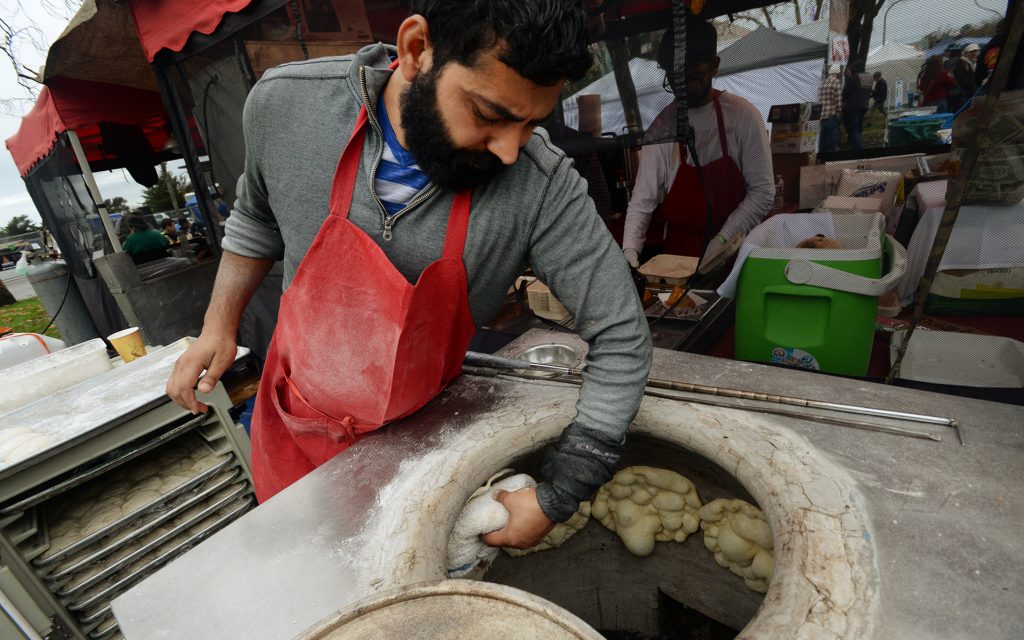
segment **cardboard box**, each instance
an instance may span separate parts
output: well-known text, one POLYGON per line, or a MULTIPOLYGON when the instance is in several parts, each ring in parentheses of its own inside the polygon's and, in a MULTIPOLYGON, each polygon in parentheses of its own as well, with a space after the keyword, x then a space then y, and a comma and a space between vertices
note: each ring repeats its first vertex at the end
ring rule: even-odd
POLYGON ((784 200, 788 203, 795 203, 799 200, 801 167, 812 165, 817 161, 816 153, 778 153, 772 155, 773 176, 782 176, 784 183, 784 200))
POLYGON ((768 122, 774 123, 796 123, 810 121, 817 121, 821 119, 821 107, 820 103, 809 103, 798 103, 782 105, 773 105, 770 109, 768 118, 768 122))
POLYGON ((798 153, 814 153, 817 149, 818 135, 820 131, 820 121, 814 120, 806 122, 773 124, 771 132, 771 150, 773 154, 798 153))
POLYGON ((827 211, 838 214, 855 213, 873 213, 882 211, 882 198, 872 197, 828 196, 823 202, 815 211, 827 211))
POLYGON ((800 181, 799 208, 804 209, 813 209, 820 205, 827 196, 836 194, 843 169, 862 169, 898 171, 903 174, 905 180, 909 180, 915 175, 918 165, 918 160, 925 154, 910 154, 906 155, 848 161, 830 162, 823 164, 802 167, 800 171, 800 181))

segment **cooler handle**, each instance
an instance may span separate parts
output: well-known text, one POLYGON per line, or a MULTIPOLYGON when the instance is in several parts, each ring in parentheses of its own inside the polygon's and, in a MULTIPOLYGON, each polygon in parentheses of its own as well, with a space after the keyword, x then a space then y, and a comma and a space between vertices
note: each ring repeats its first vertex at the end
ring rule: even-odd
POLYGON ((869 296, 879 296, 894 289, 907 270, 907 250, 890 235, 886 234, 885 252, 890 256, 892 265, 889 273, 878 279, 874 279, 850 273, 814 262, 803 260, 792 260, 786 264, 785 273, 788 281, 794 284, 804 284, 869 296))

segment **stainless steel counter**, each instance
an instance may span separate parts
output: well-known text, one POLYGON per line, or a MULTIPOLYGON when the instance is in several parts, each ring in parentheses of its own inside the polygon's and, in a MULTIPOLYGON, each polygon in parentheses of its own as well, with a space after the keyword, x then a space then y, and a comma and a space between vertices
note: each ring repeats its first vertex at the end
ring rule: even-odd
MULTIPOLYGON (((466 376, 410 419, 371 435, 116 600, 113 609, 128 640, 167 638, 290 638, 333 612, 381 591, 443 577, 444 544, 460 504, 502 463, 549 443, 573 417, 577 388, 545 382, 466 376)), ((962 423, 967 445, 960 446, 951 430, 928 428, 944 438, 939 443, 681 401, 646 399, 640 417, 679 414, 678 430, 713 435, 715 428, 766 432, 819 451, 853 480, 862 495, 876 557, 879 600, 873 637, 1018 638, 1024 626, 1020 595, 1024 590, 1024 551, 1019 530, 1024 518, 1024 410, 1020 407, 952 397, 752 364, 660 350, 655 352, 654 377, 952 417, 962 423)), ((564 335, 534 330, 507 347, 506 353, 531 344, 569 339, 564 335)))

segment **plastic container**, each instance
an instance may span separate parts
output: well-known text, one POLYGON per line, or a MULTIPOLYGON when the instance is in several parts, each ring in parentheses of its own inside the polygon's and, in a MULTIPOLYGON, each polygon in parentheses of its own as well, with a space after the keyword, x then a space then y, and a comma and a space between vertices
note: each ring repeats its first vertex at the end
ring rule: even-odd
POLYGON ((6 369, 63 349, 67 346, 62 340, 35 333, 13 333, 0 337, 0 370, 6 369))
POLYGON ((905 146, 926 143, 940 144, 940 140, 937 134, 938 130, 947 128, 949 122, 952 118, 952 114, 932 114, 920 116, 907 116, 891 122, 888 131, 888 146, 905 146))
POLYGON ((893 288, 906 269, 906 253, 900 245, 883 233, 884 218, 879 214, 841 214, 818 213, 777 216, 762 224, 748 236, 745 258, 742 263, 737 286, 735 354, 741 360, 773 363, 848 375, 866 375, 870 358, 879 296, 893 288), (793 249, 810 227, 820 229, 824 226, 832 231, 825 236, 839 240, 842 249, 793 249), (883 252, 890 252, 893 266, 889 274, 882 278, 883 252))
POLYGON ((112 366, 103 341, 98 338, 42 356, 5 370, 4 375, 10 377, 9 384, 0 385, 0 414, 6 413, 110 370, 112 366))

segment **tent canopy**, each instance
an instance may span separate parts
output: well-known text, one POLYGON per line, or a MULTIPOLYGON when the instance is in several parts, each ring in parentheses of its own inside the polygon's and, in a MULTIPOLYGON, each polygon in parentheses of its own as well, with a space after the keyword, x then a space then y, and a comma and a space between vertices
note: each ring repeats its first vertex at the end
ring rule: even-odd
POLYGON ((824 62, 828 48, 826 44, 806 39, 801 37, 779 32, 769 28, 761 27, 721 52, 720 59, 719 76, 726 76, 734 73, 813 59, 817 58, 824 62))
POLYGON ((220 24, 225 14, 237 12, 247 7, 253 0, 208 0, 204 2, 155 2, 151 0, 129 0, 128 4, 133 15, 139 40, 148 62, 153 62, 157 53, 162 50, 180 51, 193 33, 212 34, 220 24))
POLYGON ((23 119, 18 131, 5 142, 22 176, 28 174, 38 161, 49 154, 61 133, 70 130, 77 132, 90 163, 111 159, 112 153, 105 148, 100 130, 100 123, 140 126, 153 151, 160 151, 168 139, 165 111, 159 93, 112 84, 91 82, 68 78, 54 78, 42 90, 33 108, 23 119))

